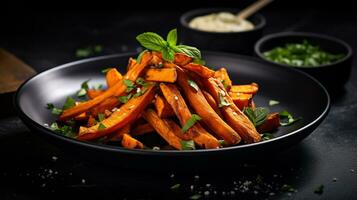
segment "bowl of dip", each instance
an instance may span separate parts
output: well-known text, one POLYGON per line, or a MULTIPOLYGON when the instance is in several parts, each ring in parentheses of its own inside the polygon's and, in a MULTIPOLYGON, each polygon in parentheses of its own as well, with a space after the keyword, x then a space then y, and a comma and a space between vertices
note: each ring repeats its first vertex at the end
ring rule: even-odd
POLYGON ((264 28, 266 24, 265 18, 259 14, 255 14, 244 20, 238 19, 236 16, 240 10, 233 8, 206 8, 202 9, 198 9, 189 11, 183 14, 180 19, 182 39, 183 43, 189 43, 201 49, 216 51, 221 51, 245 54, 252 54, 253 52, 255 42, 261 37, 264 28))
POLYGON ((340 39, 330 36, 315 33, 297 32, 283 32, 281 33, 276 33, 264 36, 255 45, 255 54, 262 59, 267 62, 278 66, 294 68, 307 73, 319 80, 330 92, 336 92, 341 91, 341 89, 349 79, 352 63, 352 58, 353 52, 351 47, 347 43, 340 39))

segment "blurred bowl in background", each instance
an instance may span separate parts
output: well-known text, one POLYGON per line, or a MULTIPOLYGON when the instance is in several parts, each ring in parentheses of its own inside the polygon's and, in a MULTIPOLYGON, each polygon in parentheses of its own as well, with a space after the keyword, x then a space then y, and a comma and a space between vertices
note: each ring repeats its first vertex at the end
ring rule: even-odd
POLYGON ((281 32, 283 33, 278 33, 267 35, 260 39, 255 45, 255 54, 266 62, 274 64, 279 66, 286 67, 291 67, 302 71, 307 73, 311 75, 320 81, 331 92, 338 91, 342 89, 342 88, 348 80, 350 75, 352 63, 352 48, 345 42, 337 38, 320 34, 313 33, 295 32, 281 32), (330 53, 335 54, 344 54, 345 56, 338 60, 329 64, 322 65, 309 67, 305 66, 294 66, 286 64, 278 63, 268 59, 264 56, 264 52, 270 51, 276 47, 282 47, 289 43, 301 43, 305 40, 313 45, 317 45, 323 50, 330 53))
POLYGON ((259 14, 255 14, 248 18, 247 20, 254 24, 254 28, 251 30, 236 32, 212 32, 204 31, 192 28, 189 25, 190 21, 196 17, 222 12, 228 12, 234 14, 239 13, 240 9, 230 8, 205 8, 203 9, 198 9, 189 11, 183 14, 180 19, 182 40, 184 44, 189 44, 203 50, 223 51, 249 55, 249 54, 253 54, 254 46, 255 42, 260 38, 261 38, 263 30, 266 24, 266 20, 263 16, 259 14))

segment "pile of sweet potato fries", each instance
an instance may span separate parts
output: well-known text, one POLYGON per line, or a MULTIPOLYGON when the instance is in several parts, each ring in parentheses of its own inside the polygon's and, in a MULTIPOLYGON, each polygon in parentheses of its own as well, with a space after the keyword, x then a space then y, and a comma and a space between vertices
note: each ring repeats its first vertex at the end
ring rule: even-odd
MULTIPOLYGON (((123 147, 133 149, 142 149, 147 147, 137 137, 142 135, 157 134, 161 136, 172 149, 185 150, 199 148, 213 149, 240 144, 255 143, 262 140, 261 134, 274 130, 280 126, 279 113, 266 114, 256 123, 251 116, 257 111, 253 99, 259 88, 257 83, 245 85, 233 85, 225 67, 215 71, 197 62, 187 53, 173 53, 170 62, 164 52, 144 50, 137 59, 129 58, 126 74, 122 75, 117 69, 113 68, 106 71, 107 89, 92 89, 86 88, 85 93, 87 100, 78 102, 72 101, 73 105, 67 106, 59 113, 58 123, 63 125, 71 123, 70 131, 75 132, 74 138, 85 141, 120 142, 123 147)), ((189 50, 193 47, 182 45, 171 47, 175 49, 180 48, 189 50)), ((54 128, 58 130, 57 122, 54 128)), ((176 32, 169 33, 175 36, 176 32)), ((168 44, 163 41, 164 45, 168 44)))

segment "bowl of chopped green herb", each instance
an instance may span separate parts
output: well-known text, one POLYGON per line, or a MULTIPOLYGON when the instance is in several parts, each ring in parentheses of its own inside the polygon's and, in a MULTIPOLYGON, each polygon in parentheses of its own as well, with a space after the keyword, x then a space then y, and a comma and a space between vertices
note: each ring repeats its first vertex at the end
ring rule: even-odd
POLYGON ((327 87, 329 91, 337 91, 341 89, 348 80, 351 71, 352 51, 351 47, 345 42, 339 39, 329 36, 314 33, 292 32, 284 32, 282 33, 270 34, 260 39, 255 46, 255 51, 256 55, 267 62, 284 67, 292 67, 305 72, 317 78, 321 83, 327 87))

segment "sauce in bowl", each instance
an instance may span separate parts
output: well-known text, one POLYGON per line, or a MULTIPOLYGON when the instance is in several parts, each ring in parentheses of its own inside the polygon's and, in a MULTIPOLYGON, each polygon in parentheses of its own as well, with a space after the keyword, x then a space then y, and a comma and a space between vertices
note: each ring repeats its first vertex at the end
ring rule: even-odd
POLYGON ((243 31, 252 30, 254 27, 253 23, 247 20, 237 18, 237 16, 231 13, 227 12, 221 12, 217 13, 213 13, 208 15, 200 16, 193 18, 189 23, 189 27, 199 30, 203 31, 212 32, 239 32, 243 31))

